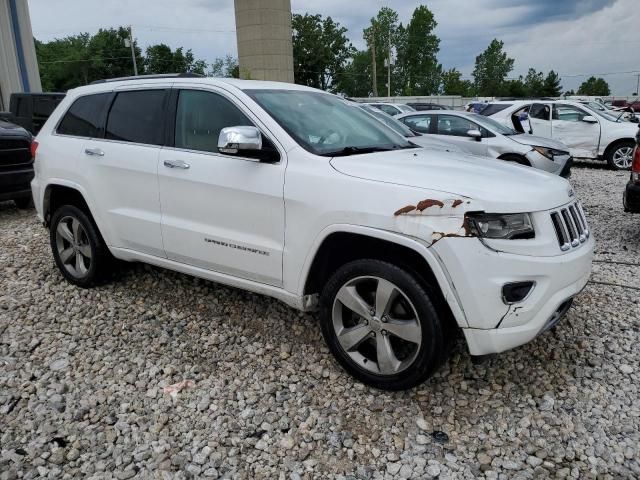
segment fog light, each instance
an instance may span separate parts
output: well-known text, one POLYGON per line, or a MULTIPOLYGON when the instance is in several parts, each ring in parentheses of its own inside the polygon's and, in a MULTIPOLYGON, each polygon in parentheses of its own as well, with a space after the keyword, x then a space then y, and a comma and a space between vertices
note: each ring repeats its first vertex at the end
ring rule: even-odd
POLYGON ((535 282, 531 281, 525 281, 519 282, 508 283, 503 286, 502 291, 502 299, 505 304, 511 304, 518 303, 524 300, 529 294, 533 288, 535 282))

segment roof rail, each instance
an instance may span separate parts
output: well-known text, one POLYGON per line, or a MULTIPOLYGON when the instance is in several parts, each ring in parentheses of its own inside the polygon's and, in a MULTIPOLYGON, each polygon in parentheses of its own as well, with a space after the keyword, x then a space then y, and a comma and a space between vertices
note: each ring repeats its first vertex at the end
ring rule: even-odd
POLYGON ((200 74, 188 72, 186 73, 157 74, 142 75, 122 77, 113 78, 109 79, 103 79, 97 80, 90 82, 90 85, 110 82, 123 81, 143 79, 151 79, 174 78, 200 78, 205 76, 200 74))

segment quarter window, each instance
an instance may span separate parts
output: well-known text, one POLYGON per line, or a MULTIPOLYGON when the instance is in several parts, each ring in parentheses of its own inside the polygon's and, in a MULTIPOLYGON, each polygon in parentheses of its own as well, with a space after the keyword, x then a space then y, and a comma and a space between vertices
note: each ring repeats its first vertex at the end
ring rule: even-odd
POLYGON ((118 93, 112 105, 108 117, 105 138, 129 142, 156 145, 161 145, 163 137, 163 126, 165 90, 138 90, 118 93))
POLYGON ((220 131, 225 127, 238 126, 253 126, 252 122, 235 106, 229 100, 216 93, 194 90, 181 90, 178 97, 175 127, 175 147, 208 152, 218 152, 217 144, 220 131))
POLYGON ((75 101, 64 116, 57 129, 58 134, 68 135, 91 138, 99 138, 101 134, 100 130, 102 126, 103 113, 112 93, 100 93, 81 97, 75 100, 75 101))

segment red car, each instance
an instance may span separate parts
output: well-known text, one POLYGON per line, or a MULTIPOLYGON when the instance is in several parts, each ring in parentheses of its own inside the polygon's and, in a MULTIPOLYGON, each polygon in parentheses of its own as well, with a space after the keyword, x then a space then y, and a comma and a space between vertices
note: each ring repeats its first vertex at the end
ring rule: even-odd
POLYGON ((627 183, 623 198, 624 210, 627 212, 636 213, 640 213, 640 128, 636 137, 636 146, 634 152, 633 163, 631 168, 632 172, 628 183, 627 183))

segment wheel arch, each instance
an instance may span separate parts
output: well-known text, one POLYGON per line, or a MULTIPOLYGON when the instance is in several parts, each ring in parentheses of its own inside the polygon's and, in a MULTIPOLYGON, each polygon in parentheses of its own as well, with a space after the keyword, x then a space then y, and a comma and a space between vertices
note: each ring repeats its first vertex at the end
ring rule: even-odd
POLYGON ((532 166, 530 161, 525 157, 527 156, 517 153, 504 153, 498 157, 498 159, 508 161, 514 161, 521 165, 528 166, 532 166))
POLYGON ((466 318, 445 270, 435 255, 425 245, 414 239, 388 231, 350 225, 335 226, 327 229, 319 236, 305 262, 300 279, 300 291, 306 296, 318 294, 328 279, 342 265, 355 259, 370 258, 386 261, 401 266, 415 275, 426 290, 433 295, 437 306, 442 308, 449 324, 456 327, 467 326, 466 318))
POLYGON ((42 206, 42 212, 45 225, 49 226, 53 212, 59 207, 66 204, 74 205, 83 211, 94 223, 99 233, 108 245, 109 243, 106 237, 103 233, 99 219, 95 216, 88 200, 88 196, 82 187, 72 182, 61 180, 54 180, 47 184, 43 191, 42 206))
POLYGON ((622 137, 611 141, 607 146, 604 151, 603 158, 607 159, 616 146, 617 146, 622 143, 626 142, 630 142, 635 144, 636 142, 635 138, 631 137, 622 137))

